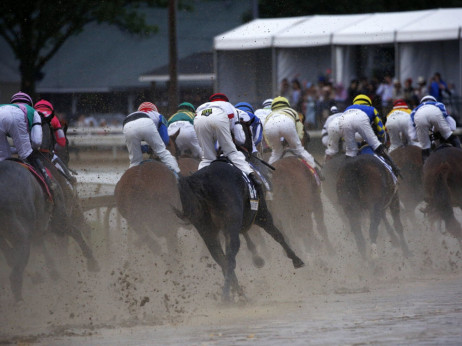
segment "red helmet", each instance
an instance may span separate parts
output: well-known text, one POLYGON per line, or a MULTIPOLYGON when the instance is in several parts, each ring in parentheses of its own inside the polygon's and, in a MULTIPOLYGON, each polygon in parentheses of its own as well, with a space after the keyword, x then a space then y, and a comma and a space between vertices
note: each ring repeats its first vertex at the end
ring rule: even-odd
POLYGON ((144 102, 138 107, 138 111, 147 112, 155 111, 158 112, 156 105, 150 102, 144 102))
POLYGON ((406 102, 402 99, 399 99, 395 101, 393 105, 393 109, 407 109, 409 108, 406 102))
POLYGON ((209 97, 209 101, 211 102, 216 101, 224 101, 229 102, 229 100, 225 94, 221 93, 215 93, 209 97))
POLYGON ((43 117, 47 120, 51 120, 52 117, 53 119, 54 114, 54 110, 53 106, 49 101, 45 100, 41 100, 37 102, 34 107, 36 111, 40 112, 43 117))

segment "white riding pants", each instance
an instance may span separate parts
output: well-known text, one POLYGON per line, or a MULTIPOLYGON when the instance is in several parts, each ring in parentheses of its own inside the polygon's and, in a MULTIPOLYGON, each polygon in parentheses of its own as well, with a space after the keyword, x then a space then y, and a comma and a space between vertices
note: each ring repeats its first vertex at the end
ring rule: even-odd
POLYGON ((452 131, 447 120, 444 118, 443 114, 439 108, 433 105, 427 104, 418 109, 414 115, 414 120, 416 127, 416 131, 417 137, 421 145, 422 149, 428 149, 431 147, 431 143, 429 135, 429 130, 433 127, 435 131, 438 131, 445 140, 452 134, 452 131))
POLYGON ((371 126, 369 117, 363 111, 356 109, 351 109, 344 112, 339 118, 339 124, 340 128, 343 132, 346 149, 346 155, 352 157, 356 156, 358 152, 358 146, 355 137, 356 132, 371 146, 373 150, 376 150, 381 144, 374 132, 371 126))
POLYGON ((304 149, 297 132, 294 120, 287 115, 276 113, 267 119, 264 128, 264 134, 267 141, 272 150, 272 152, 268 163, 271 164, 273 163, 282 157, 284 148, 280 138, 285 139, 290 147, 296 155, 300 156, 309 163, 312 167, 316 167, 313 156, 304 149))
POLYGON ((386 125, 387 130, 390 137, 390 145, 389 150, 390 152, 399 147, 405 144, 420 146, 418 142, 413 141, 409 130, 410 124, 410 115, 404 111, 400 111, 396 110, 388 116, 387 120, 386 125))
POLYGON ((243 171, 244 173, 249 174, 253 172, 253 170, 245 159, 244 154, 238 151, 232 139, 231 133, 230 120, 227 114, 219 108, 211 108, 212 112, 208 116, 198 113, 194 121, 194 125, 200 145, 203 151, 203 156, 198 168, 200 169, 207 166, 218 157, 215 147, 215 142, 218 141, 218 145, 220 146, 224 156, 228 157, 236 167, 243 171))
POLYGON ((143 159, 141 148, 141 141, 148 143, 154 152, 164 164, 168 166, 172 170, 179 173, 180 171, 177 161, 166 148, 152 119, 148 118, 140 118, 124 124, 123 132, 128 150, 130 162, 129 168, 140 164, 143 159))
POLYGON ((176 140, 176 144, 180 152, 183 153, 189 150, 191 152, 192 156, 201 159, 203 155, 203 152, 200 146, 195 129, 194 130, 194 125, 187 121, 177 121, 170 124, 168 128, 168 135, 171 136, 177 132, 180 128, 180 132, 176 140))

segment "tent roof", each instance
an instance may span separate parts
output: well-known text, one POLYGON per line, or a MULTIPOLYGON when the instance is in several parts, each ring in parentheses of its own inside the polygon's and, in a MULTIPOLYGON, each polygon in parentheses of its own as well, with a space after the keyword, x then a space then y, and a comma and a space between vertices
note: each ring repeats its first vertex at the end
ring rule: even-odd
POLYGON ((301 22, 276 35, 274 39, 274 45, 277 47, 310 46, 327 45, 331 43, 332 35, 333 33, 368 17, 371 14, 360 14, 356 15, 316 15, 310 18, 307 18, 301 22))
POLYGON ((292 17, 288 18, 266 19, 257 19, 217 36, 214 39, 214 47, 218 50, 231 50, 254 49, 271 47, 273 44, 272 40, 275 35, 297 23, 306 19, 308 17, 292 17))
POLYGON ((459 32, 462 27, 462 8, 447 8, 415 11, 344 15, 320 15, 290 18, 266 19, 258 19, 215 37, 214 46, 215 50, 239 50, 276 47, 304 47, 334 44, 342 45, 380 44, 398 42, 441 40, 451 40, 459 38, 459 32))
POLYGON ((376 13, 362 20, 334 33, 333 42, 335 44, 342 44, 346 45, 357 44, 374 44, 391 43, 395 41, 395 35, 400 29, 428 14, 433 10, 425 10, 423 11, 393 12, 391 13, 376 13))
POLYGON ((410 24, 398 31, 397 36, 397 40, 400 42, 423 41, 448 40, 460 39, 460 31, 462 27, 462 8, 453 8, 451 9, 438 9, 433 11, 426 16, 410 24))

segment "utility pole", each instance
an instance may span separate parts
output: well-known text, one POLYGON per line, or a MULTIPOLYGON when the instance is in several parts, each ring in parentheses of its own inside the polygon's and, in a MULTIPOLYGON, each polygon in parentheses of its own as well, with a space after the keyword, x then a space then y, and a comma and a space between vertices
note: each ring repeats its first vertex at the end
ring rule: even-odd
POLYGON ((169 11, 168 9, 169 17, 168 23, 169 27, 169 79, 168 102, 168 113, 167 117, 174 113, 178 104, 178 72, 177 67, 178 63, 177 42, 176 18, 177 6, 177 0, 169 0, 169 11))

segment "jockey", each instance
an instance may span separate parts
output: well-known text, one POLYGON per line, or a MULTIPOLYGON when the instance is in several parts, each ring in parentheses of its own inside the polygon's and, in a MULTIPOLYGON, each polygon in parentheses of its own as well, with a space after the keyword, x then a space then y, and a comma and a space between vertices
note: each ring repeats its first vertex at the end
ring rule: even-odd
POLYGON ((420 144, 412 138, 412 134, 409 130, 410 126, 410 115, 411 111, 405 101, 401 99, 399 99, 394 102, 392 110, 388 113, 387 117, 386 126, 390 139, 390 143, 389 152, 390 152, 401 146, 405 144, 420 146, 420 144))
POLYGON ((263 126, 264 126, 266 119, 266 118, 271 112, 271 106, 273 99, 269 98, 271 99, 267 99, 262 103, 262 107, 261 109, 257 109, 254 114, 259 118, 262 125, 263 126))
POLYGON ((218 141, 218 145, 220 146, 224 156, 228 158, 234 165, 250 177, 256 185, 261 185, 261 182, 245 158, 244 154, 237 150, 236 146, 233 141, 232 132, 238 119, 238 112, 229 101, 226 95, 219 93, 209 96, 209 101, 199 106, 196 110, 196 116, 194 124, 199 141, 204 154, 198 168, 200 169, 207 166, 217 158, 217 152, 215 148, 215 141, 218 141))
POLYGON ((312 155, 305 150, 301 143, 304 133, 304 128, 298 113, 290 107, 289 101, 285 97, 279 96, 272 101, 272 112, 267 116, 264 128, 264 134, 269 146, 273 149, 269 161, 270 165, 282 157, 284 148, 283 147, 282 139, 284 139, 295 154, 303 158, 311 166, 318 171, 319 170, 312 155))
POLYGON ((459 138, 453 134, 453 130, 451 129, 449 116, 444 105, 436 100, 433 96, 427 95, 422 98, 419 105, 411 112, 412 125, 416 128, 417 137, 422 147, 422 157, 424 161, 430 155, 431 143, 429 135, 429 131, 438 132, 446 142, 450 143, 453 146, 459 148, 461 147, 459 138))
POLYGON ((171 136, 175 134, 180 128, 180 131, 176 140, 176 144, 181 154, 189 151, 193 157, 200 159, 203 154, 194 128, 195 108, 191 103, 185 102, 179 104, 177 112, 168 119, 168 135, 171 136))
POLYGON ((332 106, 330 110, 331 114, 326 120, 326 121, 321 132, 322 140, 322 145, 326 146, 325 155, 325 159, 326 161, 339 152, 339 144, 343 134, 339 126, 339 118, 342 114, 336 106, 332 106))
POLYGON ((253 107, 249 103, 243 102, 238 103, 234 106, 238 111, 240 127, 241 125, 242 129, 245 125, 250 126, 253 146, 252 153, 256 153, 258 149, 256 149, 261 142, 263 135, 263 128, 261 122, 259 118, 255 116, 253 107))
POLYGON ((365 141, 371 146, 375 153, 384 158, 387 164, 391 166, 396 176, 399 175, 399 170, 385 151, 384 143, 386 138, 386 135, 384 127, 377 111, 372 105, 370 98, 364 94, 360 94, 355 97, 352 105, 346 108, 340 119, 340 128, 342 128, 346 147, 346 157, 355 157, 359 151, 355 136, 357 131, 365 141), (374 124, 374 130, 372 126, 374 124))
POLYGON ((129 168, 140 164, 142 160, 141 140, 147 142, 148 144, 166 166, 173 171, 178 179, 180 169, 176 160, 166 148, 169 141, 167 130, 163 116, 159 114, 156 106, 150 102, 144 102, 139 106, 137 111, 126 116, 123 122, 123 132, 128 150, 130 162, 129 168))
POLYGON ((56 155, 55 150, 59 148, 59 147, 64 148, 66 147, 66 137, 59 120, 55 115, 53 105, 49 102, 45 100, 40 100, 35 104, 34 108, 39 114, 44 121, 49 124, 53 137, 50 143, 50 148, 41 148, 40 151, 43 152, 48 152, 51 160, 57 169, 74 185, 77 181, 75 177, 71 173, 65 163, 56 155))

